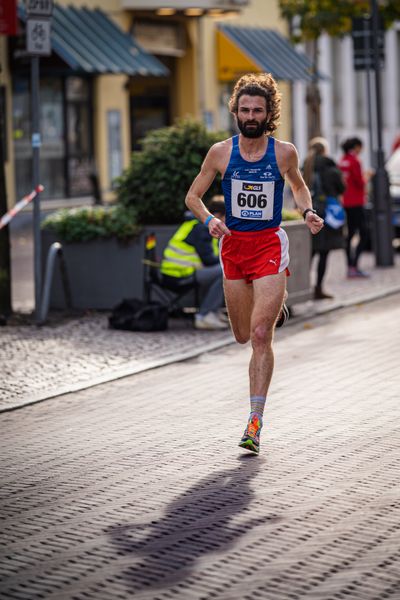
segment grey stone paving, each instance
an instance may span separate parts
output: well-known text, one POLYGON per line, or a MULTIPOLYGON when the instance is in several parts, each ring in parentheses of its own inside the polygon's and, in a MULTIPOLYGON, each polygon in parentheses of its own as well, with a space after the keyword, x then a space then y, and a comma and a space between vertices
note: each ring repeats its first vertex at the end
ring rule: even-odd
POLYGON ((376 600, 400 597, 400 359, 400 295, 299 323, 281 331, 276 343, 276 369, 270 394, 260 457, 247 455, 237 447, 247 416, 247 366, 250 348, 230 346, 202 356, 4 414, 0 417, 1 479, 0 598, 7 600, 111 600, 115 599, 156 600, 255 600, 332 600, 376 600))
MULTIPOLYGON (((195 332, 189 322, 173 322, 169 331, 165 333, 143 334, 108 330, 106 314, 93 314, 58 325, 39 329, 33 326, 12 326, 0 329, 0 363, 2 367, 2 376, 0 382, 0 411, 21 406, 59 394, 80 389, 159 365, 196 355, 200 353, 233 342, 230 333, 195 332)), ((370 254, 363 255, 362 266, 372 272, 371 279, 364 281, 346 280, 344 252, 338 251, 331 254, 325 287, 335 295, 334 301, 310 302, 295 306, 296 316, 303 318, 310 318, 321 312, 332 310, 339 307, 361 302, 400 290, 400 255, 396 254, 396 265, 391 269, 374 269, 374 257, 370 254)), ((25 294, 23 286, 20 294, 25 294)))

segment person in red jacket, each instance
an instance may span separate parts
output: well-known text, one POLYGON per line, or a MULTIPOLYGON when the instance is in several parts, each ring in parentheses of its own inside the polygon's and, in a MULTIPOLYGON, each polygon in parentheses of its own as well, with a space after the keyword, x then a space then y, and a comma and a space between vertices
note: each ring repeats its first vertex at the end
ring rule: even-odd
POLYGON ((368 274, 359 269, 358 264, 361 253, 366 249, 368 242, 368 231, 364 205, 366 198, 366 180, 362 171, 361 163, 358 157, 362 149, 363 143, 357 136, 346 140, 341 146, 344 153, 339 162, 339 166, 343 173, 346 187, 343 197, 343 205, 346 211, 347 223, 346 254, 347 252, 348 274, 348 278, 365 277, 369 277, 368 274), (354 250, 352 246, 352 239, 357 232, 359 236, 359 242, 354 250))

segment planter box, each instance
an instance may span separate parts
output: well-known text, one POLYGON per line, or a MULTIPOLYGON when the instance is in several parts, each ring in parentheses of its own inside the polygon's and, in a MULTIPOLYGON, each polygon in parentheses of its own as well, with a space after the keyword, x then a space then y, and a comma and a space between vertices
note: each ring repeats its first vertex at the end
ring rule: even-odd
MULTIPOLYGON (((121 243, 115 239, 101 240, 79 243, 69 243, 61 242, 65 259, 72 300, 72 307, 78 309, 111 309, 124 298, 143 298, 143 263, 145 239, 148 234, 155 232, 157 239, 157 252, 159 257, 178 226, 146 226, 138 238, 128 243, 121 243)), ((291 261, 290 266, 291 276, 288 280, 289 305, 307 300, 310 296, 310 235, 304 223, 297 222, 288 222, 283 225, 289 237, 291 261)), ((56 265, 50 298, 50 308, 61 309, 66 307, 60 272, 57 262, 56 265)), ((50 245, 58 240, 55 234, 46 230, 42 230, 42 241, 43 270, 50 245)))
MULTIPOLYGON (((120 302, 123 298, 143 297, 143 262, 145 239, 150 232, 155 232, 157 236, 157 248, 160 255, 176 229, 176 225, 167 226, 145 227, 139 237, 128 243, 122 243, 115 239, 97 240, 78 243, 71 243, 61 242, 67 270, 68 278, 71 290, 72 306, 77 309, 110 309, 120 302)), ((61 309, 66 307, 60 272, 57 262, 56 265, 50 298, 50 308, 61 309)), ((50 245, 59 240, 52 231, 42 230, 42 241, 43 270, 50 245)))
POLYGON ((311 235, 306 225, 301 221, 286 221, 282 226, 289 238, 289 247, 290 261, 289 268, 291 275, 287 281, 287 289, 289 294, 287 303, 290 307, 298 303, 306 301, 311 298, 310 277, 311 253, 311 235))

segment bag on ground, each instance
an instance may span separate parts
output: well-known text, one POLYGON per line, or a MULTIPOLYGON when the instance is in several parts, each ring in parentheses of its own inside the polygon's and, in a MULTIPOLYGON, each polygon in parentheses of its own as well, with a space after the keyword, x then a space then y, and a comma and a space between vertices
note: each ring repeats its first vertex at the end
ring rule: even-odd
POLYGON ((159 331, 163 331, 167 329, 168 325, 168 310, 167 306, 157 302, 146 303, 141 300, 136 298, 126 299, 113 308, 112 313, 109 318, 109 326, 115 329, 144 332, 159 331))

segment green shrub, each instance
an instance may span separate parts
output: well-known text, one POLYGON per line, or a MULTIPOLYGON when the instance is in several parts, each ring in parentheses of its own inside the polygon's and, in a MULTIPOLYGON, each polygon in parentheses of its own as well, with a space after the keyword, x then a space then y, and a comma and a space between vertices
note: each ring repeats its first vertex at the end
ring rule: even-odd
POLYGON ((52 230, 63 240, 67 242, 82 242, 97 239, 115 237, 121 240, 125 240, 132 239, 140 233, 141 227, 137 225, 135 217, 135 211, 131 208, 117 205, 110 207, 83 207, 71 209, 63 209, 49 215, 42 223, 42 228, 52 230))
MULTIPOLYGON (((207 152, 212 144, 226 138, 226 133, 209 133, 201 123, 190 120, 180 120, 173 126, 152 131, 143 139, 143 149, 132 154, 131 164, 117 181, 117 189, 118 201, 125 206, 134 207, 137 217, 137 222, 141 224, 172 224, 181 222, 185 209, 184 199, 193 180, 198 173, 207 152)), ((205 201, 220 192, 220 183, 217 177, 205 196, 205 201)))

